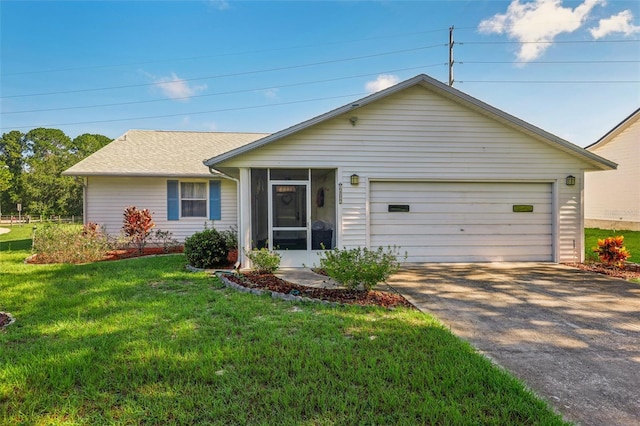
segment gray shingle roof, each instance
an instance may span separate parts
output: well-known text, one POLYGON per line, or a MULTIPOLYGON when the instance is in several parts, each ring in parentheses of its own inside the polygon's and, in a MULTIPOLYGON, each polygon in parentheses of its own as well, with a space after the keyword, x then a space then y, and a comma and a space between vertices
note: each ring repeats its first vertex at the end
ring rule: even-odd
POLYGON ((209 169, 202 163, 206 158, 219 155, 267 136, 269 134, 255 133, 182 132, 175 131, 130 130, 93 154, 66 170, 64 175, 90 176, 210 176, 209 169))

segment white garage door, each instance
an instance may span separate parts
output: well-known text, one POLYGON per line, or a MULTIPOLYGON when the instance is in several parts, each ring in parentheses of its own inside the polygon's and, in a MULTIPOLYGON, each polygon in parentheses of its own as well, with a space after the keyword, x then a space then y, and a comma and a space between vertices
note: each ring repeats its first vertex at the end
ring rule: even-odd
POLYGON ((465 262, 498 261, 553 261, 551 183, 484 183, 448 182, 372 182, 370 189, 370 247, 397 245, 408 254, 407 262, 465 262))

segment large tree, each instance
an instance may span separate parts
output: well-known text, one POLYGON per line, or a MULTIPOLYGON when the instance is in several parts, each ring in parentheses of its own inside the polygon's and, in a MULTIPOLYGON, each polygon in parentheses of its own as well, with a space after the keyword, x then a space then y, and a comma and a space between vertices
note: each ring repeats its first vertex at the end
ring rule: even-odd
POLYGON ((0 186, 6 186, 0 201, 5 205, 9 204, 9 210, 14 211, 17 202, 22 202, 24 213, 37 214, 78 215, 82 213, 82 183, 75 178, 61 175, 62 171, 109 143, 110 139, 103 135, 83 134, 72 140, 63 132, 58 129, 36 128, 24 134, 15 130, 3 135, 0 144, 0 151, 5 165, 0 163, 0 186), (7 185, 3 184, 5 178, 2 169, 8 170, 7 185))
POLYGON ((4 206, 5 211, 13 210, 7 207, 13 205, 15 209, 15 203, 19 202, 22 195, 22 177, 24 165, 24 155, 26 147, 23 133, 18 131, 12 131, 2 135, 0 139, 0 167, 3 171, 1 173, 2 190, 0 198, 0 207, 4 206))

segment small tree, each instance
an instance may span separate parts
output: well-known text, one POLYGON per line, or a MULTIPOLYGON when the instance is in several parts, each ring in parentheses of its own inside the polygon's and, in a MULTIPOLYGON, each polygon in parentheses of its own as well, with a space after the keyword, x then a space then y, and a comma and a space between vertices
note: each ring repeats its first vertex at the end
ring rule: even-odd
POLYGON ((624 236, 615 236, 598 240, 597 247, 594 247, 593 251, 597 253, 600 260, 609 266, 616 267, 622 267, 624 263, 631 255, 624 245, 624 236))
POLYGON ((129 206, 124 211, 124 217, 122 229, 125 235, 137 248, 139 253, 142 253, 152 229, 155 225, 153 221, 152 216, 148 209, 139 210, 133 206, 129 206))

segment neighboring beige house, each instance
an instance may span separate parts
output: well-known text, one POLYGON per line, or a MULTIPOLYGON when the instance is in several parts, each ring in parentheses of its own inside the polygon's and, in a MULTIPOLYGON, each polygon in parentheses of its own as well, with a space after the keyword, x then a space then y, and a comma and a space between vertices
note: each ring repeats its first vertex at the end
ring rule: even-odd
MULTIPOLYGON (((196 176, 173 172, 174 164, 188 155, 180 148, 194 133, 128 131, 127 140, 140 140, 140 153, 132 157, 126 148, 109 151, 111 144, 69 170, 65 174, 86 176, 86 221, 117 223, 123 206, 131 204, 155 210, 158 225, 183 237, 202 228, 205 218, 184 217, 185 208, 171 210, 176 201, 189 204, 192 188, 182 188, 182 180, 201 182, 210 188, 213 181, 221 181, 222 215, 216 226, 238 225, 241 248, 266 247, 281 251, 283 266, 313 265, 321 248, 399 245, 411 262, 529 261, 578 262, 584 257, 583 198, 584 171, 613 170, 615 164, 424 75, 420 75, 272 135, 235 135, 234 145, 224 142, 229 135, 202 134, 203 144, 194 147, 189 159, 208 158, 196 176), (144 153, 163 152, 158 158, 146 159, 144 153), (110 171, 110 161, 123 166, 110 171)), ((203 186, 199 192, 211 213, 217 193, 205 193, 203 186)), ((118 140, 111 143, 126 147, 126 141, 118 140)))
POLYGON ((597 173, 586 173, 585 178, 585 226, 605 229, 628 230, 640 230, 640 108, 639 108, 599 140, 585 149, 589 151, 618 163, 618 169, 597 173))

